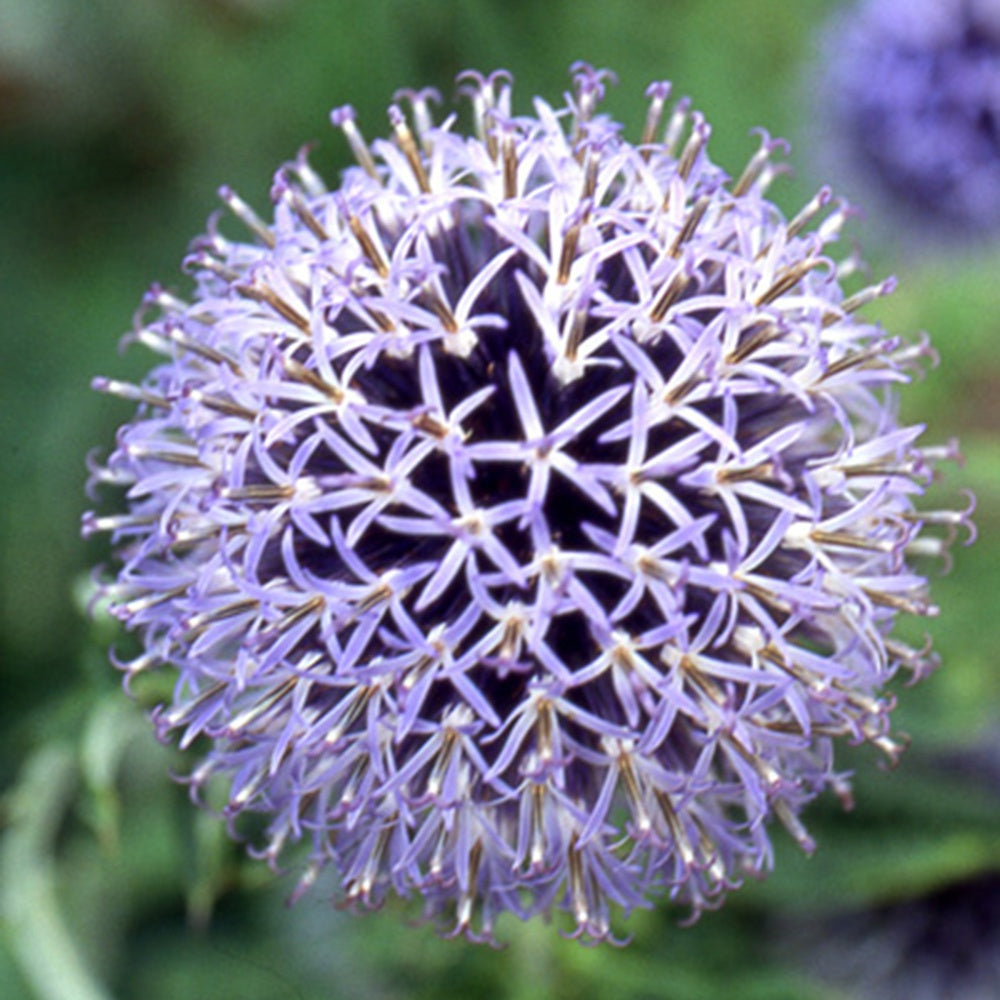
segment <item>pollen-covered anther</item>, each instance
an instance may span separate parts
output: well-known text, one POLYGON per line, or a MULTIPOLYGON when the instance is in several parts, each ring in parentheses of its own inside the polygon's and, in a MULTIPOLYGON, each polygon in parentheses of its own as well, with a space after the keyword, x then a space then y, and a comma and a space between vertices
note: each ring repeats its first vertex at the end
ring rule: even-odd
POLYGON ((141 515, 123 514, 99 516, 87 511, 82 520, 82 532, 84 537, 88 538, 97 533, 104 532, 110 533, 128 531, 134 532, 147 531, 157 522, 157 518, 151 515, 141 515))
POLYGON ((209 626, 218 622, 255 612, 260 607, 260 602, 253 597, 222 604, 216 608, 194 614, 181 621, 187 641, 204 633, 209 626))
POLYGON ((212 523, 193 517, 182 518, 173 518, 169 523, 166 530, 166 539, 172 549, 179 550, 186 547, 197 545, 202 542, 218 538, 224 530, 230 538, 247 532, 245 523, 234 522, 226 525, 212 523))
POLYGON ((174 323, 167 320, 163 323, 161 332, 147 328, 137 332, 136 337, 147 346, 161 353, 173 354, 172 346, 212 364, 226 366, 237 375, 242 373, 241 366, 236 359, 224 351, 190 336, 174 323))
MULTIPOLYGON (((662 322, 668 311, 682 296, 694 278, 682 264, 676 270, 668 281, 664 284, 652 303, 648 313, 650 324, 658 324, 662 322)), ((654 334, 652 328, 644 339, 650 339, 654 334)))
POLYGON ((489 645, 493 651, 486 661, 501 679, 510 673, 528 665, 522 664, 520 659, 526 637, 525 632, 531 621, 527 609, 518 601, 512 600, 496 615, 496 622, 490 632, 493 641, 489 645))
POLYGON ((796 286, 811 271, 828 264, 825 260, 817 258, 808 258, 790 266, 775 276, 773 282, 763 291, 758 294, 754 300, 755 306, 762 306, 771 304, 779 300, 796 286))
POLYGON ((161 714, 160 721, 165 725, 171 728, 179 727, 189 722, 197 716, 204 707, 217 701, 225 693, 227 686, 225 682, 220 681, 211 685, 186 702, 176 705, 161 714))
POLYGON ((183 397, 206 409, 215 411, 224 415, 236 417, 248 421, 252 421, 259 415, 260 411, 241 404, 235 401, 216 394, 207 393, 196 387, 185 387, 183 397))
POLYGON ((358 163, 368 175, 376 181, 380 181, 380 176, 370 150, 359 130, 356 123, 356 115, 354 109, 349 105, 345 105, 333 110, 330 114, 331 123, 342 130, 358 163))
POLYGON ((393 821, 384 820, 382 826, 374 836, 374 842, 367 845, 367 855, 360 866, 356 866, 356 870, 349 874, 345 882, 344 905, 359 904, 367 908, 373 908, 379 905, 379 897, 373 894, 384 862, 384 855, 389 843, 393 821))
POLYGON ((569 893, 571 901, 572 913, 577 925, 576 935, 586 934, 600 938, 608 932, 602 921, 594 926, 594 917, 588 896, 587 874, 581 852, 577 845, 577 835, 573 832, 567 850, 567 858, 569 874, 569 893))
POLYGON ((404 98, 410 103, 412 110, 417 133, 422 145, 424 153, 429 155, 432 149, 434 138, 434 125, 430 111, 430 102, 441 103, 441 95, 434 87, 426 87, 418 90, 407 88, 400 89, 393 96, 394 102, 404 98))
POLYGON ((771 482, 779 480, 780 476, 775 463, 771 460, 747 466, 727 465, 717 466, 714 471, 714 477, 719 484, 734 484, 744 482, 771 482))
POLYGON ((910 741, 904 734, 899 741, 893 739, 884 733, 875 731, 867 731, 866 738, 884 755, 886 765, 891 769, 897 766, 910 741))
POLYGON ((221 186, 218 191, 219 197, 239 220, 263 243, 269 248, 273 248, 275 244, 275 235, 268 226, 246 202, 228 186, 221 186))
POLYGON ((338 717, 337 723, 328 730, 323 739, 324 744, 331 748, 339 745, 347 732, 351 730, 372 699, 379 691, 379 684, 370 684, 357 687, 346 699, 348 703, 345 710, 338 717))
POLYGON ((280 705, 295 689, 295 679, 290 679, 272 690, 267 692, 249 707, 237 715, 227 723, 227 729, 231 734, 236 735, 256 724, 276 707, 280 705))
POLYGON ((637 773, 632 748, 620 742, 617 748, 616 761, 621 781, 631 814, 635 838, 640 841, 650 836, 653 831, 653 818, 647 807, 637 773))
POLYGON ((933 650, 931 636, 925 632, 924 642, 921 648, 915 648, 900 641, 891 639, 886 642, 886 652, 901 666, 911 672, 910 683, 920 680, 936 668, 940 664, 933 650))
POLYGON ((755 748, 748 746, 739 738, 731 732, 724 731, 719 733, 720 740, 737 754, 759 775, 766 793, 772 797, 781 790, 785 784, 785 780, 775 767, 759 755, 755 748))
POLYGON ((530 805, 529 834, 528 874, 536 874, 542 872, 550 865, 549 858, 550 854, 546 823, 548 787, 544 782, 529 781, 527 785, 530 805))
POLYGON ((780 798, 772 803, 772 807, 778 819, 795 840, 806 854, 813 854, 816 849, 816 842, 808 832, 801 820, 788 803, 780 798))
MULTIPOLYGON (((842 301, 837 312, 828 313, 823 320, 824 326, 828 326, 868 305, 880 298, 890 294, 895 290, 897 283, 895 278, 890 277, 877 284, 869 286, 842 301)), ((895 355, 898 363, 902 360, 898 351, 895 355)))
POLYGON ((313 618, 325 608, 326 602, 325 598, 319 594, 289 609, 276 621, 269 625, 258 637, 257 642, 264 643, 289 631, 301 621, 313 618))
POLYGON ((680 256, 683 246, 691 240, 712 203, 712 196, 704 195, 695 202, 687 215, 681 228, 667 252, 669 256, 676 259, 680 256))
MULTIPOLYGON (((761 144, 758 150, 748 162, 743 172, 731 188, 731 193, 737 197, 745 194, 753 188, 761 179, 771 165, 771 156, 776 149, 781 149, 787 154, 789 145, 783 140, 773 140, 765 130, 757 130, 761 138, 761 144)), ((767 184, 766 179, 763 186, 767 184)))
POLYGON ((452 433, 452 428, 446 423, 427 411, 423 411, 411 416, 411 422, 413 427, 442 441, 452 433))
POLYGON ((164 409, 169 409, 171 404, 165 396, 142 386, 133 385, 119 380, 95 376, 90 385, 94 390, 116 396, 134 402, 141 402, 155 408, 164 409))
POLYGON ((727 702, 727 697, 721 687, 700 669, 697 657, 686 653, 679 656, 676 661, 676 666, 682 673, 688 683, 698 694, 703 696, 717 708, 723 708, 727 702))
POLYGON ((445 351, 460 357, 467 357, 475 347, 476 341, 475 334, 470 329, 461 327, 452 309, 431 282, 426 282, 422 287, 424 299, 440 322, 445 334, 442 344, 445 351))
POLYGON ((666 126, 659 152, 662 152, 673 159, 677 150, 678 143, 691 116, 691 100, 687 97, 681 97, 674 105, 666 126))
POLYGON ((123 445, 122 450, 129 458, 137 462, 156 462, 193 468, 208 468, 194 449, 182 445, 177 447, 167 443, 162 447, 134 442, 128 442, 123 445))
POLYGON ((711 133, 711 127, 700 112, 694 112, 692 116, 693 121, 691 133, 682 151, 677 164, 677 174, 681 179, 686 181, 690 176, 700 155, 706 147, 711 133))
POLYGON ((211 252, 207 249, 199 249, 188 255, 184 262, 185 270, 192 272, 209 272, 219 279, 227 283, 232 283, 240 278, 239 271, 224 264, 211 252))
POLYGON ((467 864, 466 884, 459 897, 456 913, 455 934, 468 934, 473 921, 474 909, 477 897, 477 888, 484 849, 482 840, 477 838, 470 849, 467 864))
POLYGON ((740 331, 738 344, 725 356, 724 361, 726 365, 736 366, 749 359, 757 352, 786 336, 788 331, 777 323, 763 323, 755 322, 740 331))
POLYGON ((500 150, 502 162, 503 192, 504 199, 508 201, 515 199, 519 192, 518 173, 519 163, 517 149, 517 135, 512 125, 505 123, 499 124, 500 132, 500 150))
POLYGON ((924 332, 912 343, 901 342, 889 355, 891 362, 903 372, 911 372, 918 377, 924 377, 928 368, 936 368, 940 362, 940 356, 936 349, 931 345, 929 336, 924 332))
POLYGON ((648 162, 653 152, 653 148, 662 118, 665 105, 672 88, 668 81, 659 81, 649 85, 645 95, 650 101, 640 141, 640 150, 643 160, 648 162))
MULTIPOLYGON (((949 535, 948 542, 952 541, 951 532, 956 532, 960 529, 965 530, 966 536, 964 544, 969 545, 976 541, 977 533, 975 524, 971 519, 976 507, 976 501, 974 495, 969 491, 965 491, 967 502, 965 510, 923 510, 916 512, 905 512, 900 515, 906 520, 919 525, 942 525, 949 529, 949 535)), ((926 458, 926 448, 924 454, 926 458)))
POLYGON ((363 254, 375 269, 379 277, 383 279, 387 278, 389 274, 389 267, 382 250, 358 217, 344 201, 341 208, 349 229, 356 240, 363 254))
POLYGON ((898 551, 899 547, 898 542, 890 539, 883 539, 862 535, 857 535, 841 531, 825 531, 818 528, 812 528, 809 533, 809 538, 820 546, 852 549, 871 552, 893 553, 898 551))
POLYGON ((296 487, 292 484, 287 484, 265 483, 267 484, 252 484, 244 486, 222 486, 218 492, 221 498, 232 501, 245 501, 267 503, 290 499, 296 495, 296 487))
POLYGON ((308 333, 310 329, 309 320, 291 303, 286 300, 273 288, 264 281, 254 277, 248 283, 235 285, 234 290, 246 298, 269 306, 284 319, 303 333, 308 333))
POLYGON ((274 202, 283 202, 291 209, 306 228, 321 242, 329 240, 330 236, 326 229, 307 205, 300 192, 294 185, 289 176, 289 170, 283 169, 277 175, 271 191, 271 197, 274 202))
POLYGON ((576 258, 582 227, 586 224, 591 207, 589 195, 569 217, 563 235, 555 281, 560 285, 566 285, 569 280, 573 263, 576 258))
POLYGON ((397 142, 405 157, 422 192, 426 194, 431 190, 428 176, 424 166, 420 149, 411 131, 401 110, 395 105, 391 105, 389 109, 389 119, 397 142))
MULTIPOLYGON (((455 80, 460 84, 459 92, 471 98, 473 110, 474 125, 478 139, 482 142, 491 160, 496 161, 499 151, 494 128, 495 113, 499 107, 503 113, 504 106, 508 104, 511 75, 503 70, 498 70, 486 75, 474 70, 468 70, 459 74, 455 80)), ((509 107, 504 117, 509 118, 509 107)))
POLYGON ((282 366, 286 374, 291 378, 309 385, 317 390, 336 404, 342 403, 345 399, 346 394, 343 388, 326 380, 317 373, 292 358, 284 357, 282 361, 282 366))

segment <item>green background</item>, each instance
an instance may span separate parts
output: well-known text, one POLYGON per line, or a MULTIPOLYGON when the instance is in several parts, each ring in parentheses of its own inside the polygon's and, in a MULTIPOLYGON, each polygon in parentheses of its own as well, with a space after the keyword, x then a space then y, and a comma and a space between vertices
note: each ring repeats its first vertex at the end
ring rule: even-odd
POLYGON ((1000 243, 938 243, 912 220, 902 227, 876 212, 854 226, 876 278, 895 272, 901 288, 870 313, 901 335, 930 330, 942 365, 904 393, 904 416, 929 424, 928 441, 960 436, 967 461, 938 492, 945 502, 963 485, 979 495, 979 543, 956 551, 954 572, 933 582, 943 615, 930 626, 945 666, 920 688, 901 690, 896 724, 914 743, 892 776, 878 766, 874 752, 845 750, 842 766, 858 769, 854 813, 820 801, 805 815, 820 850, 806 860, 778 829, 776 872, 686 930, 668 905, 632 916, 630 947, 584 949, 544 922, 501 922, 502 952, 439 939, 399 904, 362 917, 335 910, 326 885, 289 910, 283 903, 293 884, 246 860, 215 819, 194 810, 166 774, 184 765, 155 741, 140 709, 123 697, 104 653, 116 630, 84 615, 90 567, 108 555, 101 541, 79 541, 86 451, 108 443, 130 409, 87 388, 95 373, 138 378, 151 359, 139 348, 120 356, 116 347, 146 287, 155 280, 184 291, 178 263, 227 182, 263 211, 273 169, 315 139, 314 164, 330 178, 349 161, 345 142, 327 124, 330 107, 351 102, 368 137, 386 133, 385 107, 396 88, 434 84, 450 100, 460 69, 505 67, 516 76, 515 106, 525 112, 534 93, 558 104, 574 59, 614 68, 620 79, 605 106, 638 137, 648 81, 669 78, 713 123, 711 157, 735 174, 758 144, 749 131, 758 124, 792 141, 795 175, 777 181, 772 196, 791 215, 826 180, 850 194, 853 181, 824 153, 823 95, 816 68, 817 32, 839 4, 812 0, 90 0, 0 0, 0 651, 0 995, 11 1000, 145 1000, 475 997, 830 998, 860 995, 866 972, 849 973, 850 934, 839 962, 837 928, 862 920, 877 928, 905 913, 909 901, 1000 869, 1000 437, 1000 280, 1000 243))

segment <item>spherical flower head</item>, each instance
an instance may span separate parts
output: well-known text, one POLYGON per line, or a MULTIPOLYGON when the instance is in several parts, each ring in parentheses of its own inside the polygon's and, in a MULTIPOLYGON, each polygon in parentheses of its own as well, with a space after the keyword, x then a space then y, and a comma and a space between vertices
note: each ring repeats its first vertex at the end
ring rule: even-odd
POLYGON ((657 889, 699 911, 772 861, 767 823, 774 817, 811 851, 799 810, 825 789, 849 795, 833 761, 833 741, 871 742, 894 759, 885 684, 901 667, 919 678, 932 656, 890 635, 899 616, 935 614, 914 559, 941 557, 961 513, 915 509, 935 462, 952 449, 917 446, 920 428, 898 426, 892 389, 929 350, 905 344, 855 314, 891 282, 844 295, 840 281, 853 267, 825 255, 846 214, 825 189, 789 222, 764 195, 777 145, 767 137, 734 182, 707 158, 708 123, 654 83, 644 133, 634 145, 597 108, 609 76, 580 65, 563 109, 535 100, 533 116, 513 113, 508 76, 465 74, 475 133, 463 135, 453 116, 433 125, 427 92, 405 93, 413 114, 390 107, 391 138, 367 144, 350 108, 332 114, 358 161, 329 192, 303 156, 277 172, 267 221, 227 188, 221 198, 251 234, 235 242, 212 225, 187 262, 198 284, 189 302, 154 287, 131 337, 166 357, 139 386, 101 379, 97 387, 139 403, 94 480, 126 489, 125 512, 85 515, 85 530, 110 531, 120 569, 104 587, 114 612, 143 642, 125 677, 166 667, 178 677, 172 698, 153 712, 159 734, 202 749, 188 780, 197 792, 213 779, 227 787, 229 817, 262 812, 269 821, 259 850, 275 863, 295 841, 312 847, 303 888, 331 865, 347 902, 376 905, 390 892, 424 899, 428 913, 470 936, 492 937, 496 915, 566 909, 580 937, 606 939, 613 909, 643 905, 657 889))
POLYGON ((864 178, 915 225, 944 233, 995 232, 1000 226, 1000 6, 993 0, 864 0, 835 20, 827 41, 827 69, 820 99, 835 123, 838 147, 864 178))

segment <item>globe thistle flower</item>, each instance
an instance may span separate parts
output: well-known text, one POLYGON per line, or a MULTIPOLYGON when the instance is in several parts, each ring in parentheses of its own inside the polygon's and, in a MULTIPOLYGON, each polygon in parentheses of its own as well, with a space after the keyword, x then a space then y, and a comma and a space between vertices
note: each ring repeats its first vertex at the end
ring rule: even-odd
POLYGON ((914 223, 948 232, 995 231, 1000 224, 1000 7, 992 0, 920 0, 902 5, 891 0, 865 0, 834 22, 828 41, 827 74, 822 91, 823 118, 834 119, 837 151, 851 161, 856 173, 914 223))
POLYGON ((849 796, 833 758, 833 741, 870 742, 895 760, 885 683, 900 670, 922 677, 933 657, 891 635, 898 616, 936 614, 913 558, 942 556, 962 513, 915 507, 935 464, 954 449, 918 446, 919 428, 898 425, 892 390, 928 352, 857 318, 858 307, 891 290, 891 280, 845 296, 840 282, 854 267, 825 255, 846 215, 825 189, 789 222, 765 196, 779 144, 767 136, 735 182, 708 159, 709 124, 683 101, 668 110, 669 85, 652 84, 644 133, 635 145, 597 108, 610 74, 579 65, 562 109, 536 99, 533 116, 514 113, 508 76, 464 74, 476 132, 463 135, 453 115, 434 125, 429 91, 404 92, 389 110, 392 138, 366 142, 349 106, 332 112, 357 161, 329 191, 303 156, 277 171, 268 220, 225 187, 220 197, 251 235, 245 242, 222 235, 214 219, 186 262, 197 282, 189 301, 154 286, 130 336, 165 357, 140 386, 99 378, 95 387, 139 404, 106 464, 94 463, 92 480, 126 489, 125 512, 85 515, 85 532, 110 531, 120 569, 102 588, 114 613, 142 640, 142 655, 120 665, 126 678, 168 666, 178 677, 172 698, 153 712, 159 735, 202 749, 188 780, 197 794, 213 779, 226 785, 230 818, 261 812, 269 824, 257 851, 276 864, 288 845, 305 840, 312 852, 301 889, 332 865, 347 902, 375 906, 389 893, 423 898, 429 915, 449 917, 456 932, 491 939, 497 914, 566 910, 584 939, 608 938, 612 909, 641 906, 657 888, 700 911, 772 863, 768 824, 775 817, 807 851, 814 846, 798 815, 825 788, 849 796))

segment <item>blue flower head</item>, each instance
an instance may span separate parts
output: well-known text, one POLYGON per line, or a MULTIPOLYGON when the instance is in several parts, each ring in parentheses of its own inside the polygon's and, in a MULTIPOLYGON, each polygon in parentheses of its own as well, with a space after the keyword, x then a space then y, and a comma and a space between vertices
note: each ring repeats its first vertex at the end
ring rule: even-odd
POLYGON ((860 179, 870 180, 869 187, 925 230, 937 227, 942 233, 996 232, 1000 227, 1000 5, 994 0, 862 0, 834 22, 827 41, 826 78, 821 101, 835 127, 837 145, 860 179))
POLYGON ((898 617, 935 615, 918 561, 941 556, 965 514, 916 507, 935 464, 953 449, 918 445, 920 428, 898 425, 893 390, 928 353, 857 317, 864 303, 891 290, 890 280, 845 296, 841 284, 853 265, 827 256, 846 214, 824 189, 790 221, 765 197, 778 144, 765 135, 741 176, 731 181, 706 155, 710 126, 683 101, 668 108, 668 84, 652 84, 644 133, 634 145, 598 108, 609 74, 577 65, 564 108, 536 100, 531 116, 514 113, 508 76, 463 74, 476 131, 463 135, 453 115, 435 125, 428 91, 404 92, 388 111, 392 138, 366 142, 349 107, 332 113, 358 161, 330 191, 302 156, 277 171, 267 220, 226 188, 220 196, 250 235, 235 241, 212 224, 187 261, 197 285, 188 300, 154 287, 130 336, 165 358, 139 386, 101 378, 96 387, 139 404, 92 481, 125 489, 124 512, 85 515, 85 530, 110 532, 119 570, 103 587, 114 613, 141 639, 142 655, 121 665, 126 677, 166 668, 178 678, 172 698, 153 712, 159 735, 202 748, 189 780, 196 793, 211 780, 226 785, 229 815, 265 814, 261 853, 274 863, 296 841, 311 847, 303 889, 330 865, 348 902, 375 905, 389 893, 419 897, 458 932, 491 938, 497 914, 566 910, 578 936, 606 939, 613 907, 632 909, 659 889, 699 911, 772 862, 768 823, 775 817, 807 851, 814 846, 798 815, 825 788, 849 796, 832 756, 835 741, 868 742, 895 759, 885 684, 899 671, 922 677, 933 657, 891 635, 898 617))

